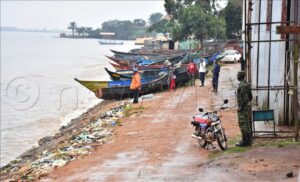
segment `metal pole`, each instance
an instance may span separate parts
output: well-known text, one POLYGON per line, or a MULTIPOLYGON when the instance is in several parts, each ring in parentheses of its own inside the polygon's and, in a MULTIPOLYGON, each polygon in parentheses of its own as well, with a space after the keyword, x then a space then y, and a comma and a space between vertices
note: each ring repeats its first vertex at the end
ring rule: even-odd
MULTIPOLYGON (((246 64, 247 66, 247 70, 246 68, 247 72, 246 73, 247 77, 247 81, 250 83, 252 82, 251 73, 251 48, 252 48, 251 44, 252 36, 251 37, 252 33, 252 26, 250 25, 249 24, 247 28, 248 40, 248 53, 247 57, 248 57, 246 64)), ((248 23, 251 23, 252 11, 253 11, 252 6, 254 3, 253 4, 252 0, 249 0, 248 7, 249 5, 248 10, 248 23)))
MULTIPOLYGON (((289 69, 288 69, 289 53, 289 42, 290 41, 286 41, 285 49, 285 56, 284 73, 284 85, 285 87, 288 86, 287 73, 289 69)), ((284 90, 284 125, 288 126, 289 124, 289 114, 288 110, 289 106, 288 107, 289 101, 289 95, 287 90, 284 90)), ((285 25, 289 26, 290 24, 290 14, 291 4, 291 0, 287 0, 286 9, 286 17, 285 21, 289 22, 285 25)), ((289 34, 286 34, 285 37, 286 40, 288 40, 290 38, 289 34)))
MULTIPOLYGON (((295 43, 294 50, 294 87, 293 100, 293 104, 294 110, 293 110, 295 129, 295 140, 298 141, 299 133, 299 126, 298 109, 299 109, 298 102, 298 74, 297 76, 298 71, 298 67, 299 51, 299 41, 295 43)), ((295 35, 298 36, 298 40, 300 37, 299 35, 295 35)))
MULTIPOLYGON (((270 80, 271 64, 271 51, 272 45, 271 47, 272 43, 271 44, 272 36, 272 23, 270 26, 269 34, 270 32, 269 38, 270 42, 269 43, 269 52, 268 67, 268 87, 270 87, 270 80)), ((271 0, 270 3, 270 20, 268 21, 272 22, 273 8, 273 1, 271 0)), ((267 107, 269 110, 270 106, 270 91, 268 88, 267 101, 267 107)), ((269 4, 268 5, 269 7, 269 4)))
POLYGON ((246 19, 247 15, 247 0, 245 0, 244 3, 243 7, 244 5, 244 33, 243 31, 244 35, 244 48, 243 46, 244 52, 244 64, 245 62, 244 68, 246 72, 247 70, 245 68, 247 61, 247 17, 246 19))
MULTIPOLYGON (((256 88, 258 87, 259 83, 258 84, 259 80, 259 66, 260 50, 260 42, 257 43, 257 60, 256 64, 257 68, 256 73, 256 88)), ((260 25, 261 17, 261 0, 259 0, 259 13, 258 18, 259 18, 258 22, 259 20, 258 29, 258 41, 260 40, 260 27, 261 23, 260 25)), ((256 100, 256 104, 258 101, 259 100, 256 100)), ((255 98, 258 99, 258 97, 255 98)))

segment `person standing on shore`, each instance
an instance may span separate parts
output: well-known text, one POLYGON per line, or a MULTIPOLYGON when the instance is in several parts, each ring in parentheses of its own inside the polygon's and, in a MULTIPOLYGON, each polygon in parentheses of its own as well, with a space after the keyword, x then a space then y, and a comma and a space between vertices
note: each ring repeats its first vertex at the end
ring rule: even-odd
POLYGON ((251 118, 250 114, 251 110, 251 101, 253 97, 251 91, 250 83, 249 85, 244 79, 245 75, 245 71, 239 71, 237 75, 237 78, 240 83, 239 84, 237 91, 237 101, 238 107, 237 111, 238 115, 238 121, 239 125, 242 135, 242 139, 238 144, 237 142, 236 146, 250 146, 251 144, 252 137, 251 124, 251 118))
POLYGON ((176 87, 176 79, 175 68, 172 67, 170 70, 170 91, 174 90, 176 87))
POLYGON ((205 60, 201 59, 200 58, 199 72, 199 76, 201 83, 200 87, 204 86, 205 77, 206 71, 206 64, 205 60))
POLYGON ((137 68, 133 68, 133 74, 131 82, 130 89, 132 93, 134 98, 133 103, 138 103, 138 98, 139 92, 141 88, 141 79, 137 68))
POLYGON ((244 71, 245 69, 245 58, 244 60, 243 56, 241 56, 239 62, 240 60, 241 67, 241 71, 244 71))
POLYGON ((193 63, 192 59, 188 65, 188 73, 190 77, 192 87, 193 86, 195 85, 195 81, 196 67, 195 63, 193 63))
POLYGON ((219 65, 218 61, 216 61, 214 62, 213 75, 212 83, 213 85, 213 92, 217 92, 218 88, 218 81, 220 69, 220 65, 219 65))

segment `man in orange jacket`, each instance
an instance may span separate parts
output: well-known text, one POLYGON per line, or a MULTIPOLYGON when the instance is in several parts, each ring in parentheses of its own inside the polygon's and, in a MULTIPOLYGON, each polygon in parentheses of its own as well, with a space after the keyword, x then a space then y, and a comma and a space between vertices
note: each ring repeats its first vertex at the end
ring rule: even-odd
POLYGON ((138 103, 138 98, 139 92, 141 88, 141 79, 137 68, 133 68, 133 76, 131 81, 130 90, 131 90, 134 97, 134 99, 133 103, 138 103))

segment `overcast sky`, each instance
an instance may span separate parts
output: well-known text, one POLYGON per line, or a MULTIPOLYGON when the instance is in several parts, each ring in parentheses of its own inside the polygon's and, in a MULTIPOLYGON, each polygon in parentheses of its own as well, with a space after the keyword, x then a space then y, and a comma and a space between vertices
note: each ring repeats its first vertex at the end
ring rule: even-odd
POLYGON ((143 19, 148 21, 149 16, 153 13, 159 12, 165 15, 164 6, 164 0, 154 0, 150 1, 142 0, 135 0, 130 1, 126 0, 94 1, 85 1, 80 1, 1 1, 1 26, 12 26, 20 28, 35 28, 60 29, 64 30, 68 26, 69 22, 74 21, 76 22, 78 26, 87 26, 95 28, 100 27, 103 22, 114 19, 123 20, 143 19))

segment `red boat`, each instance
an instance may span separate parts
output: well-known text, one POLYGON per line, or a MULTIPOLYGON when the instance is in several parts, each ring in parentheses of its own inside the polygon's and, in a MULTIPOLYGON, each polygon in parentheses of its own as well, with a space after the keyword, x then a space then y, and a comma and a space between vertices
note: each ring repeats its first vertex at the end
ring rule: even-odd
POLYGON ((114 57, 109 56, 105 56, 114 62, 118 64, 121 64, 126 65, 131 64, 129 65, 136 63, 136 60, 126 60, 114 57))

